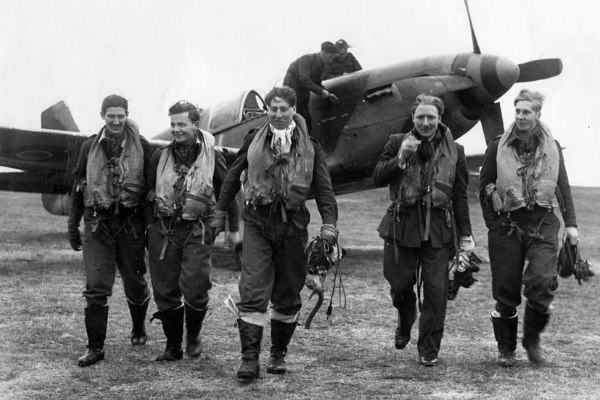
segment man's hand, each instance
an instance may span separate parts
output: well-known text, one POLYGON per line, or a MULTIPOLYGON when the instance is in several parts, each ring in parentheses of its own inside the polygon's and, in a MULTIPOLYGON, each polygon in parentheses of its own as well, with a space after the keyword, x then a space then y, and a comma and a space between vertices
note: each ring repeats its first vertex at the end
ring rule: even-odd
POLYGON ((464 235, 460 237, 459 244, 459 250, 468 254, 475 248, 475 244, 473 239, 472 236, 471 236, 464 235))
POLYGON ((237 232, 230 232, 232 231, 228 232, 227 238, 225 240, 228 245, 233 248, 234 248, 242 242, 242 238, 241 237, 240 232, 236 231, 237 232))
POLYGON ((398 154, 398 162, 400 167, 403 168, 410 156, 416 152, 421 141, 417 139, 413 135, 409 135, 403 141, 400 150, 398 154))
POLYGON ((320 234, 321 238, 325 240, 330 246, 331 247, 335 246, 337 244, 339 233, 339 231, 334 225, 330 224, 323 224, 320 230, 320 234))
POLYGON ((213 228, 215 237, 219 235, 221 232, 225 230, 225 226, 227 215, 226 211, 218 210, 214 210, 211 216, 211 218, 210 227, 213 228))
POLYGON ((80 251, 82 248, 82 243, 81 236, 80 232, 78 228, 71 228, 70 226, 69 231, 69 242, 74 251, 80 251))
POLYGON ((335 103, 339 102, 339 98, 334 94, 324 89, 322 93, 322 98, 327 99, 328 99, 334 103, 335 103))
POLYGON ((579 238, 578 231, 576 227, 566 227, 565 229, 565 233, 569 240, 572 245, 576 245, 578 244, 579 238))

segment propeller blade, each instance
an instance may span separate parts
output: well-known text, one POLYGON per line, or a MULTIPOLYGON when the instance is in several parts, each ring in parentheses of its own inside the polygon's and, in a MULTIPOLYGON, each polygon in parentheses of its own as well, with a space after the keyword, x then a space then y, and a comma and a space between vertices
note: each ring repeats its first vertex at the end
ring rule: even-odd
POLYGON ((468 4, 468 0, 464 0, 464 2, 468 16, 471 31, 473 46, 473 52, 477 54, 481 54, 481 53, 477 40, 472 22, 468 4))
POLYGON ((497 136, 504 132, 504 128, 500 103, 493 103, 482 111, 480 114, 480 120, 484 133, 486 144, 488 144, 497 136))
POLYGON ((62 100, 42 112, 41 117, 41 125, 43 129, 63 130, 64 131, 79 132, 79 129, 73 118, 69 108, 62 100))
POLYGON ((520 73, 517 82, 527 82, 550 78, 558 75, 562 72, 563 66, 561 59, 541 59, 519 64, 520 73))

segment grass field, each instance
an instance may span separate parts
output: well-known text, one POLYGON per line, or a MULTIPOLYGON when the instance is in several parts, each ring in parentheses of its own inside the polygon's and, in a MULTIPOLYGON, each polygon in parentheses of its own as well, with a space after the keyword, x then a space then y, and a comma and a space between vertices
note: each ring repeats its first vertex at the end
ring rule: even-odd
MULTIPOLYGON (((495 365, 496 347, 489 318, 492 307, 489 265, 485 264, 477 277, 479 281, 470 289, 461 289, 458 298, 449 305, 439 365, 432 369, 418 366, 415 339, 401 352, 393 347, 395 314, 383 276, 381 242, 375 230, 387 206, 384 189, 339 197, 341 241, 349 252, 342 264, 348 306, 343 310, 336 295, 332 319, 325 319, 326 304, 317 315, 309 331, 299 326, 289 348, 287 375, 275 376, 264 373, 270 339, 266 329, 261 357, 262 377, 254 383, 242 386, 235 378, 240 356, 239 339, 233 316, 222 303, 229 294, 236 300, 239 274, 234 267, 233 255, 222 248, 215 251, 210 310, 202 332, 204 351, 200 358, 164 364, 154 363, 153 358, 164 349, 165 341, 160 324, 148 325, 149 343, 134 349, 129 343, 130 320, 121 284, 118 278, 110 305, 105 361, 87 368, 77 367, 76 359, 85 351, 86 337, 83 322, 84 301, 81 293, 84 285, 81 255, 70 250, 65 232, 66 218, 49 215, 42 208, 39 195, 0 192, 0 399, 144 399, 241 398, 280 399, 312 398, 329 399, 377 398, 419 399, 600 399, 600 321, 598 317, 600 276, 579 287, 574 279, 560 280, 551 321, 542 339, 549 365, 543 368, 531 368, 520 345, 517 351, 518 365, 510 370, 495 365)), ((600 189, 574 188, 583 256, 593 262, 593 270, 598 274, 600 213, 594 208, 600 198, 600 189)), ((471 212, 478 253, 487 258, 487 234, 475 198, 471 202, 471 212)), ((312 203, 311 236, 316 235, 320 219, 312 203)), ((306 302, 305 317, 313 303, 304 292, 306 302)), ((151 301, 149 314, 157 309, 151 301)))

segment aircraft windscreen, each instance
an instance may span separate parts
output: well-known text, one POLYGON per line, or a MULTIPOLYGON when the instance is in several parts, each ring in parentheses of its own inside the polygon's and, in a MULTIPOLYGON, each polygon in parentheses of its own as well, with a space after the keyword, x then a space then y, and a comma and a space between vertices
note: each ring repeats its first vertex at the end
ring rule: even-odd
POLYGON ((264 101, 259 93, 253 90, 249 90, 229 101, 219 103, 209 110, 210 118, 208 130, 214 133, 246 120, 255 118, 265 113, 264 101))

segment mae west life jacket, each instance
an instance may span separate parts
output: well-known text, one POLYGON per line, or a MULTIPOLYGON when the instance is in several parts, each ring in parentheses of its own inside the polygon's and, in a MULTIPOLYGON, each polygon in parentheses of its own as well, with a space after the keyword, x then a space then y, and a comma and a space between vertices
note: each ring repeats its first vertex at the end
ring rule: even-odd
POLYGON ((530 207, 536 204, 545 208, 552 208, 554 205, 555 191, 558 178, 559 166, 559 153, 551 132, 548 126, 538 120, 538 132, 540 142, 528 161, 518 155, 516 147, 508 144, 508 140, 514 133, 515 126, 514 122, 502 136, 498 144, 498 149, 496 157, 497 171, 496 189, 502 201, 503 211, 512 211, 524 207, 530 207))
MULTIPOLYGON (((448 208, 452 193, 456 172, 456 166, 458 158, 458 151, 449 128, 440 125, 438 132, 442 135, 431 160, 431 179, 430 183, 431 197, 431 206, 435 208, 444 209, 448 208)), ((403 174, 399 178, 396 182, 390 185, 389 190, 390 199, 398 204, 407 206, 412 205, 423 198, 427 191, 427 184, 428 177, 423 177, 422 170, 423 166, 415 155, 416 162, 408 163, 403 174)), ((406 134, 403 140, 415 135, 414 130, 406 134)))
POLYGON ((113 206, 122 205, 127 208, 133 208, 141 203, 145 184, 144 171, 144 154, 139 134, 139 129, 135 121, 127 119, 123 133, 122 150, 119 159, 108 160, 101 144, 101 140, 107 140, 104 127, 90 148, 86 168, 86 185, 84 191, 84 203, 86 207, 91 207, 97 210, 106 210, 113 206))
POLYGON ((175 146, 174 141, 162 151, 158 164, 155 194, 155 209, 160 216, 171 217, 175 216, 177 212, 181 211, 181 219, 186 220, 197 220, 203 218, 211 212, 215 202, 213 180, 215 165, 214 145, 215 141, 213 135, 203 130, 199 130, 201 137, 196 140, 201 145, 201 149, 194 163, 186 170, 175 164, 173 151, 175 146), (178 180, 184 176, 182 190, 176 190, 174 186, 178 180), (181 210, 178 209, 181 204, 181 210))
POLYGON ((269 125, 268 121, 257 133, 249 147, 247 156, 248 162, 248 168, 243 179, 243 187, 244 201, 255 206, 260 206, 282 201, 285 210, 296 211, 304 204, 309 193, 313 174, 315 152, 309 136, 304 119, 296 113, 293 118, 296 125, 292 139, 293 143, 289 154, 285 157, 275 158, 268 143, 269 125))

